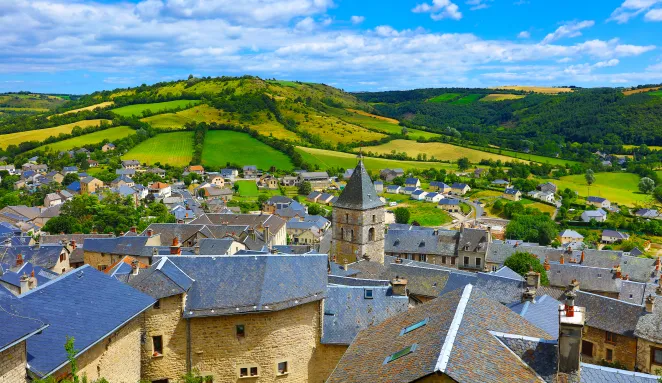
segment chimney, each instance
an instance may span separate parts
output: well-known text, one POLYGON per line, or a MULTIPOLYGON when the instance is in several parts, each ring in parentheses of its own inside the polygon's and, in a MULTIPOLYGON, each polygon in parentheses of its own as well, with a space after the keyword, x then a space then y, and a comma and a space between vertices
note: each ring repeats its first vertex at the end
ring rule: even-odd
POLYGON ((564 264, 565 263, 563 254, 561 254, 559 261, 560 264, 564 264))
POLYGON ((544 262, 543 266, 546 271, 549 271, 551 268, 551 266, 549 262, 548 257, 546 257, 544 262))
POLYGON ((70 243, 70 245, 73 251, 74 250, 76 249, 76 242, 73 238, 70 243))
POLYGON ((531 266, 529 272, 527 272, 526 277, 526 282, 527 288, 533 289, 534 291, 540 287, 540 273, 533 271, 533 270, 531 266))
POLYGON ((398 257, 398 258, 395 259, 395 263, 397 264, 401 264, 402 263, 402 259, 398 257))
POLYGON ((124 231, 120 231, 119 236, 124 236, 125 232, 124 231))
POLYGON ((200 255, 200 246, 198 245, 197 244, 194 248, 194 254, 196 255, 200 255))
POLYGON ((615 275, 615 278, 620 279, 621 279, 622 276, 621 269, 620 265, 615 265, 612 270, 612 271, 615 275))
POLYGON ((658 285, 656 289, 656 294, 658 295, 662 295, 662 278, 658 279, 658 285))
POLYGON ((130 229, 130 232, 135 233, 137 233, 137 228, 136 226, 132 226, 130 229))
POLYGON ((269 243, 270 235, 270 230, 268 225, 266 226, 264 226, 264 234, 265 244, 267 244, 269 243))
POLYGON ((523 292, 521 301, 524 302, 534 302, 536 294, 536 290, 531 288, 527 287, 524 292, 523 292))
POLYGON ((655 298, 650 294, 646 297, 645 304, 645 311, 648 313, 653 313, 654 309, 655 302, 655 298))
POLYGON ((30 278, 28 280, 28 284, 29 290, 31 290, 37 287, 38 282, 34 274, 34 269, 33 271, 32 269, 30 278))
POLYGON ((575 279, 574 278, 568 286, 567 291, 572 291, 574 292, 579 290, 579 286, 580 286, 579 282, 575 279))
POLYGON ((177 255, 181 254, 181 247, 179 243, 179 241, 177 237, 174 237, 172 243, 172 244, 170 247, 170 254, 173 255, 177 255))
POLYGON ((20 287, 19 294, 21 294, 21 295, 29 291, 30 290, 29 285, 29 279, 27 275, 27 274, 24 273, 20 278, 20 287))
POLYGON ((407 296, 407 281, 408 280, 399 278, 400 277, 396 275, 395 279, 391 280, 392 292, 394 295, 403 296, 407 296))
POLYGON ((256 236, 254 228, 250 227, 248 229, 248 234, 252 241, 254 241, 256 240, 256 236))
POLYGON ((574 306, 576 294, 573 290, 568 290, 565 294, 566 299, 564 304, 559 305, 559 331, 558 350, 559 354, 558 363, 558 372, 568 374, 579 374, 580 368, 580 357, 582 336, 585 319, 585 311, 583 307, 578 307, 574 306))
POLYGON ((18 253, 16 257, 16 266, 21 266, 23 263, 23 258, 21 253, 18 253))
POLYGON ((139 261, 134 259, 131 263, 132 270, 132 274, 134 275, 138 275, 139 271, 139 261))
POLYGON ((153 234, 153 230, 150 228, 148 228, 146 232, 147 236, 148 237, 152 237, 153 234))
POLYGON ((585 252, 582 250, 581 254, 580 263, 583 264, 585 260, 585 252))

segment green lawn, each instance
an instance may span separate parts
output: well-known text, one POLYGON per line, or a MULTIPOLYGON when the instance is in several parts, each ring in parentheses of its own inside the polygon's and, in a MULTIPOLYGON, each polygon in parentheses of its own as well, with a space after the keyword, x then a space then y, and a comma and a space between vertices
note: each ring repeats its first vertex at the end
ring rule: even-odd
MULTIPOLYGON (((631 173, 606 173, 595 173, 595 182, 590 188, 590 195, 606 198, 613 202, 630 206, 637 204, 641 205, 651 200, 650 196, 642 194, 638 191, 639 176, 631 173)), ((561 177, 561 180, 549 180, 558 186, 559 190, 567 188, 578 192, 579 196, 584 197, 588 196, 588 188, 583 174, 561 177)))
MULTIPOLYGON (((399 121, 394 119, 389 118, 368 113, 364 111, 351 109, 344 109, 328 107, 325 110, 330 114, 350 123, 364 127, 377 130, 389 134, 401 134, 403 127, 399 125, 399 121)), ((408 135, 410 139, 416 140, 419 138, 427 139, 440 136, 439 134, 415 129, 408 129, 408 135)))
POLYGON ((198 100, 177 100, 158 103, 140 104, 130 105, 110 110, 118 115, 126 117, 135 116, 142 117, 145 110, 149 110, 154 113, 172 110, 178 108, 185 108, 196 105, 201 102, 198 100))
POLYGON ((162 133, 157 135, 142 142, 121 157, 125 160, 135 159, 143 163, 152 164, 159 162, 162 164, 169 164, 173 166, 185 166, 189 164, 192 158, 193 152, 193 132, 175 132, 171 133, 162 133))
POLYGON ((445 93, 440 95, 439 95, 432 98, 427 101, 431 102, 446 102, 455 99, 461 95, 458 93, 445 93))
POLYGON ((548 163, 551 165, 555 165, 564 166, 568 164, 572 165, 577 163, 577 161, 567 160, 563 159, 532 154, 523 153, 505 149, 486 147, 482 147, 474 145, 468 146, 474 149, 483 151, 502 155, 519 159, 531 161, 541 163, 548 163))
POLYGON ((662 97, 662 90, 656 90, 658 91, 649 92, 648 94, 652 96, 662 97))
POLYGON ((408 200, 398 203, 398 206, 390 208, 388 210, 393 210, 398 207, 404 207, 408 209, 410 213, 410 219, 409 224, 415 221, 424 226, 440 226, 451 222, 452 218, 448 213, 438 208, 436 203, 427 202, 408 199, 408 200))
POLYGON ((274 166, 278 169, 285 170, 289 170, 293 169, 293 165, 289 157, 245 133, 230 131, 213 130, 207 132, 205 139, 202 156, 202 161, 204 165, 219 167, 225 166, 228 162, 243 165, 255 165, 260 169, 267 170, 274 166))
MULTIPOLYGON (((350 169, 356 166, 358 159, 355 154, 298 146, 296 149, 302 156, 305 162, 313 165, 317 165, 323 170, 332 167, 350 169)), ((364 163, 367 169, 375 171, 387 168, 401 168, 405 170, 412 169, 428 169, 432 168, 439 169, 457 169, 454 164, 434 162, 402 161, 369 157, 364 157, 364 163)))
POLYGON ((240 196, 245 197, 257 197, 259 194, 257 184, 255 181, 236 181, 236 185, 238 185, 238 191, 240 196))
POLYGON ((472 103, 480 99, 484 95, 480 94, 470 94, 468 95, 463 97, 459 99, 452 102, 451 103, 451 104, 458 105, 463 105, 472 103))
POLYGON ((30 151, 47 150, 51 150, 57 152, 71 150, 71 149, 88 145, 100 144, 105 138, 112 142, 112 141, 122 139, 137 132, 135 130, 127 126, 119 126, 79 136, 46 145, 41 146, 30 151))

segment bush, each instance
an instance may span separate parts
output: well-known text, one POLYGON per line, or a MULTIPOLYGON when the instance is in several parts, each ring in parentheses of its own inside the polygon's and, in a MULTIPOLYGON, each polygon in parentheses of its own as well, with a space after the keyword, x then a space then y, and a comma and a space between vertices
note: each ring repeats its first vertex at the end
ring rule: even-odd
POLYGON ((409 222, 410 217, 410 213, 408 209, 403 207, 399 207, 394 210, 395 219, 396 223, 405 224, 409 222))
POLYGON ((505 260, 504 265, 508 267, 519 274, 524 277, 531 269, 536 272, 540 273, 542 285, 549 285, 549 281, 544 266, 540 262, 538 258, 531 254, 526 252, 516 252, 505 260))

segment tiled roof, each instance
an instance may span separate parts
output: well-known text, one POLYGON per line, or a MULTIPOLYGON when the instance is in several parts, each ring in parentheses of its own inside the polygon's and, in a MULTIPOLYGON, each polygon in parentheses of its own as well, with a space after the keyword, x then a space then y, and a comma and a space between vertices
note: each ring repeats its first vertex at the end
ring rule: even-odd
POLYGON ((397 253, 401 254, 406 253, 425 254, 446 255, 451 256, 455 255, 457 232, 451 232, 452 235, 436 235, 434 231, 420 230, 395 230, 389 229, 384 239, 386 253, 397 253))
MULTIPOLYGON (((537 338, 508 334, 492 332, 493 336, 514 353, 523 362, 530 367, 547 383, 557 383, 556 376, 557 372, 558 352, 557 342, 537 338)), ((555 320, 558 315, 558 307, 554 307, 556 311, 553 316, 555 320)))
POLYGON ((617 369, 601 366, 581 363, 580 367, 581 371, 580 376, 580 383, 657 383, 659 378, 658 376, 635 372, 617 369))
POLYGON ((262 230, 262 227, 269 226, 271 233, 275 233, 286 225, 286 221, 274 215, 268 214, 231 214, 210 213, 202 215, 188 224, 239 225, 249 226, 256 230, 262 230))
POLYGON ((14 265, 17 257, 20 253, 24 262, 29 262, 36 266, 40 266, 46 268, 53 268, 59 261, 60 254, 63 250, 63 245, 44 245, 42 246, 12 246, 0 251, 0 262, 14 265))
MULTIPOLYGON (((636 325, 635 334, 637 337, 642 338, 655 343, 662 343, 662 324, 661 320, 662 316, 662 299, 655 299, 655 303, 653 307, 653 313, 648 313, 639 306, 641 315, 636 325)), ((655 293, 652 293, 653 297, 656 297, 655 293)))
POLYGON ((437 373, 443 373, 458 382, 539 382, 539 376, 490 332, 497 332, 515 334, 539 338, 548 338, 547 334, 499 303, 491 300, 483 293, 467 286, 387 319, 378 325, 369 327, 361 332, 347 350, 327 382, 410 382, 437 373), (414 352, 388 362, 389 356, 415 344, 414 352), (403 335, 402 329, 426 320, 425 324, 403 335))
POLYGON ((85 350, 116 331, 145 310, 152 306, 155 300, 87 265, 81 268, 70 271, 59 278, 30 291, 20 297, 21 301, 38 313, 39 318, 51 325, 43 333, 28 339, 28 353, 31 357, 28 369, 39 376, 45 376, 59 369, 67 363, 67 356, 63 346, 67 336, 74 336, 76 349, 85 350))
POLYGON ((526 301, 524 302, 514 302, 508 305, 509 308, 524 318, 537 327, 543 330, 553 339, 557 339, 559 332, 558 310, 560 302, 553 298, 547 295, 543 295, 535 298, 533 302, 526 301))
POLYGON ((112 238, 115 236, 112 234, 66 234, 52 235, 42 234, 39 241, 42 245, 47 244, 60 244, 63 240, 69 242, 73 240, 77 242, 77 246, 83 246, 84 240, 90 238, 112 238))
POLYGON ((643 314, 644 310, 642 306, 587 292, 581 290, 576 292, 577 296, 575 301, 576 305, 586 308, 586 325, 592 327, 622 335, 633 337, 636 329, 639 317, 643 314))
POLYGON ((1 325, 0 338, 0 352, 26 339, 40 331, 46 328, 48 324, 38 317, 37 313, 35 312, 20 300, 14 296, 0 285, 0 321, 1 325))
POLYGON ((169 257, 163 257, 152 265, 148 270, 140 271, 137 275, 130 279, 128 283, 137 290, 149 295, 153 298, 158 299, 175 295, 182 294, 188 291, 195 281, 170 261, 169 257))
POLYGON ((650 283, 645 283, 633 281, 625 280, 622 283, 621 288, 618 299, 620 300, 639 305, 644 305, 645 299, 649 294, 656 295, 656 290, 658 285, 650 283))
POLYGON ((578 281, 582 290, 601 292, 608 292, 617 293, 620 291, 622 279, 616 277, 611 268, 602 268, 585 266, 573 264, 564 264, 550 263, 550 269, 547 273, 550 285, 560 287, 566 287, 574 280, 578 281))
POLYGON ((147 231, 151 229, 154 234, 160 234, 161 238, 161 244, 167 246, 173 243, 173 239, 176 238, 181 242, 185 241, 194 236, 199 235, 205 238, 213 238, 214 236, 206 225, 196 224, 161 223, 152 223, 139 235, 143 236, 147 236, 147 231))
POLYGON ((321 341, 325 344, 339 344, 350 345, 358 332, 368 327, 375 325, 392 316, 407 310, 409 300, 407 296, 401 296, 393 295, 390 286, 363 286, 329 285, 327 289, 327 294, 324 305, 323 331, 321 341), (371 299, 366 299, 365 290, 372 290, 371 299))
POLYGON ((188 291, 184 316, 191 317, 240 314, 251 312, 275 311, 322 299, 326 291, 327 275, 327 256, 318 254, 288 255, 249 254, 244 256, 239 253, 231 256, 184 256, 168 257, 169 261, 195 281, 188 291))
POLYGON ((83 247, 85 251, 121 255, 144 256, 151 256, 151 251, 145 247, 149 237, 143 236, 127 237, 110 238, 91 238, 85 239, 83 247))
POLYGON ((33 272, 39 286, 40 285, 46 283, 58 277, 58 274, 39 266, 34 266, 32 263, 28 262, 17 268, 6 270, 0 275, 0 281, 18 287, 20 286, 20 277, 24 274, 31 276, 33 272))
POLYGON ((358 210, 364 210, 376 208, 384 206, 384 204, 379 197, 371 180, 364 166, 363 161, 360 160, 355 169, 346 186, 334 204, 335 207, 358 210))

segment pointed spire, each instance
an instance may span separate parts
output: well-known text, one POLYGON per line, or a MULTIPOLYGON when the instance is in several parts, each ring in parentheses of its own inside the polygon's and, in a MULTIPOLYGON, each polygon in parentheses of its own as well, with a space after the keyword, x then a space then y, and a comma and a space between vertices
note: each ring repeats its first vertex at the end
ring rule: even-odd
POLYGON ((333 206, 336 207, 357 210, 365 210, 384 206, 383 202, 381 201, 367 172, 361 158, 359 158, 358 164, 343 191, 333 206))

